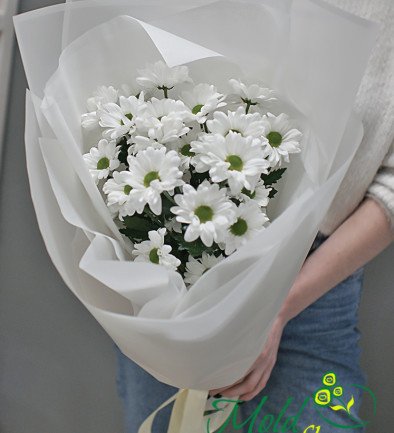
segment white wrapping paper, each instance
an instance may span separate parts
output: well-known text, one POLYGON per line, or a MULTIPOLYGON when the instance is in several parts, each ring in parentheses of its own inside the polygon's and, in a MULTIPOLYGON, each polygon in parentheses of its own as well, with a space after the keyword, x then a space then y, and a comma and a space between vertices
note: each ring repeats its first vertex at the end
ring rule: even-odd
POLYGON ((334 9, 317 0, 196 0, 188 1, 78 0, 16 16, 15 26, 30 89, 26 98, 26 154, 32 196, 41 232, 52 260, 66 283, 126 355, 159 380, 175 387, 208 390, 232 384, 246 373, 261 351, 270 326, 299 270, 363 134, 361 121, 350 111, 377 31, 373 24, 334 9), (187 64, 195 81, 214 83, 223 88, 228 78, 241 78, 251 82, 262 81, 280 92, 286 107, 303 127, 303 153, 289 167, 270 215, 273 220, 271 225, 247 244, 206 274, 187 292, 179 275, 156 265, 130 262, 130 246, 124 242, 83 162, 82 155, 86 150, 80 120, 87 99, 98 85, 118 85, 132 81, 141 66, 163 58, 170 65, 187 64))

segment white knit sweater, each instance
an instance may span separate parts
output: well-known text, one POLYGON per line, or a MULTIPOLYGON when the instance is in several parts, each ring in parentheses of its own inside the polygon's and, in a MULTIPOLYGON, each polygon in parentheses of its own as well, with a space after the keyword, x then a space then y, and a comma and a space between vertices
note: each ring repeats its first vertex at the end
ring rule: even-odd
POLYGON ((362 117, 365 131, 365 135, 334 200, 320 228, 321 233, 329 235, 356 209, 365 196, 372 197, 382 206, 394 231, 394 0, 325 0, 330 4, 367 19, 379 22, 382 26, 364 76, 358 92, 354 108, 362 117))

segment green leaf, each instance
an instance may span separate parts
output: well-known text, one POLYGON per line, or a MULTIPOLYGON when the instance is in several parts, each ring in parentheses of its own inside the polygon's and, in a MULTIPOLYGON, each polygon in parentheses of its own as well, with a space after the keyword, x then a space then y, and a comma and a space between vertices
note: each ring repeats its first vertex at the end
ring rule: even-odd
POLYGON ((165 218, 166 219, 174 218, 174 216, 171 211, 170 212, 171 207, 176 206, 176 203, 174 203, 172 198, 171 196, 169 197, 164 194, 162 196, 162 212, 161 216, 165 218))
POLYGON ((120 232, 121 233, 127 237, 133 242, 139 242, 143 240, 148 240, 148 233, 146 232, 139 231, 137 230, 124 228, 119 230, 120 232))
POLYGON ((208 171, 203 173, 198 173, 194 171, 193 170, 192 175, 190 180, 190 184, 195 188, 196 188, 205 180, 210 178, 209 173, 208 171))
POLYGON ((335 411, 342 410, 346 411, 346 407, 345 409, 344 407, 340 405, 336 405, 334 406, 330 406, 331 409, 335 411))
POLYGON ((182 234, 176 233, 175 232, 170 235, 178 242, 178 249, 181 251, 187 251, 192 257, 196 258, 201 256, 203 252, 207 252, 208 254, 212 254, 219 249, 215 243, 210 247, 205 246, 200 238, 195 241, 191 242, 186 242, 182 234))
POLYGON ((269 197, 268 195, 269 198, 274 198, 278 191, 274 188, 273 187, 269 193, 269 197))
POLYGON ((141 232, 146 233, 151 230, 155 230, 160 227, 156 224, 147 217, 137 216, 126 216, 123 222, 126 228, 141 232))
POLYGON ((261 177, 264 182, 265 186, 269 186, 276 183, 280 180, 287 168, 281 168, 269 172, 268 174, 263 174, 261 177))
POLYGON ((350 409, 354 404, 355 401, 354 400, 353 394, 350 400, 347 405, 347 408, 346 409, 348 413, 350 413, 350 409))
POLYGON ((120 141, 118 144, 119 147, 120 145, 120 151, 118 157, 118 158, 120 162, 125 164, 127 167, 129 166, 127 161, 128 153, 128 149, 130 146, 127 142, 127 138, 125 135, 120 141))

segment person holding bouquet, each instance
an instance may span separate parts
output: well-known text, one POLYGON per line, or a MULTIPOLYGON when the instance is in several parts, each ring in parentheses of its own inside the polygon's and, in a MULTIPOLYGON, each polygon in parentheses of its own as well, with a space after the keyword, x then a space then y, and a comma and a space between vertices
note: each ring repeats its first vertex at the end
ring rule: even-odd
MULTIPOLYGON (((248 431, 250 420, 261 402, 262 396, 268 396, 259 415, 270 414, 277 416, 291 396, 292 402, 286 409, 286 419, 299 413, 299 425, 304 428, 319 421, 316 409, 311 403, 303 406, 306 397, 313 397, 323 373, 334 370, 344 390, 344 401, 354 398, 351 416, 343 411, 331 411, 330 420, 337 425, 347 425, 349 433, 363 431, 363 423, 358 414, 362 397, 362 390, 345 390, 352 384, 366 384, 366 377, 359 364, 360 350, 358 346, 360 335, 357 327, 358 313, 365 265, 387 247, 394 240, 394 84, 392 78, 394 74, 394 60, 392 52, 394 33, 391 25, 394 15, 394 8, 389 0, 369 3, 365 0, 331 0, 327 2, 381 23, 382 28, 357 96, 355 109, 363 118, 365 135, 317 236, 306 260, 275 320, 260 355, 245 376, 229 386, 211 390, 209 394, 224 398, 239 396, 241 417, 244 422, 243 431, 248 431)), ((176 392, 177 388, 159 382, 127 357, 115 346, 118 358, 118 391, 124 405, 127 433, 134 433, 149 414, 176 392)), ((153 431, 166 431, 170 408, 166 407, 157 415, 153 431)))

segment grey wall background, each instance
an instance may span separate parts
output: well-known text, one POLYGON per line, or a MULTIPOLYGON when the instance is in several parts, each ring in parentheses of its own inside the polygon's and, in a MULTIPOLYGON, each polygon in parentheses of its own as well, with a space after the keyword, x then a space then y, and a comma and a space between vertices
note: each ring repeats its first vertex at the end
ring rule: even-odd
MULTIPOLYGON (((15 47, 8 116, 4 146, 3 165, 0 175, 0 356, 0 433, 121 433, 123 424, 121 404, 117 396, 115 383, 116 365, 112 341, 61 280, 48 257, 38 229, 30 197, 25 164, 24 141, 24 100, 26 83, 19 53, 15 47)), ((394 247, 390 247, 368 266, 360 314, 360 328, 362 333, 363 365, 368 375, 369 385, 377 394, 378 415, 368 430, 369 433, 388 431, 394 423, 393 399, 394 379, 394 320, 393 316, 394 306, 394 247)), ((56 0, 22 0, 20 4, 20 12, 61 2, 56 0)), ((369 416, 370 408, 364 407, 365 416, 369 416)))
MULTIPOLYGON (((0 187, 0 348, 0 433, 121 433, 123 422, 120 402, 116 394, 115 377, 115 359, 112 342, 105 332, 65 285, 49 259, 37 225, 30 197, 25 161, 24 142, 24 98, 27 85, 17 46, 15 45, 9 104, 0 187)), ((54 0, 20 0, 20 12, 62 2, 54 0)))

